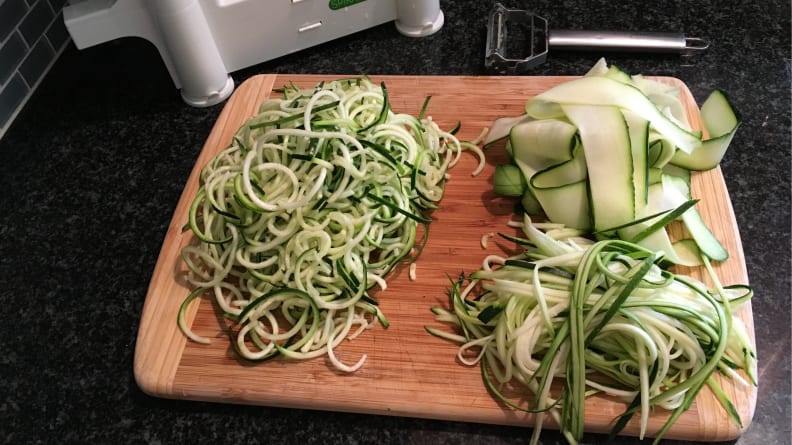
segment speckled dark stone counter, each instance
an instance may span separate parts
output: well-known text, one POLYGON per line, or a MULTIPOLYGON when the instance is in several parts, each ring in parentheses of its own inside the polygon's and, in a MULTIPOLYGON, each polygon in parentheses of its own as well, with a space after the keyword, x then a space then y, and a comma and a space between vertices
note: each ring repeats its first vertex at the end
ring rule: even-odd
MULTIPOLYGON (((196 110, 183 104, 153 46, 141 40, 127 39, 82 51, 69 47, 0 143, 0 374, 0 442, 11 444, 46 443, 432 443, 525 443, 529 429, 388 417, 160 400, 143 395, 133 380, 132 367, 135 337, 148 284, 167 226, 184 183, 222 106, 196 110)), ((598 1, 535 1, 530 7, 548 17, 554 28, 677 31, 712 39, 712 47, 691 66, 683 66, 676 56, 609 56, 609 61, 632 73, 675 76, 685 81, 699 102, 715 87, 728 92, 745 119, 722 166, 741 230, 750 279, 757 293, 753 303, 760 368, 759 399, 752 426, 737 444, 790 444, 790 4, 779 0, 763 2, 612 2, 598 1)), ((401 37, 391 23, 233 74, 237 84, 257 73, 488 74, 483 65, 485 18, 492 1, 443 1, 446 23, 440 33, 420 40, 401 37)), ((556 52, 533 73, 539 75, 583 74, 599 55, 556 52)), ((563 443, 558 433, 547 431, 543 443, 563 443)))

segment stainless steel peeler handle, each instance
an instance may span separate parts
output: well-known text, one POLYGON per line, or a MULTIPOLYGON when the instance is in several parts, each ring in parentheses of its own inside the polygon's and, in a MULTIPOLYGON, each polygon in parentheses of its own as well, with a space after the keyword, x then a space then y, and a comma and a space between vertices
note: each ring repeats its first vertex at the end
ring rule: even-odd
POLYGON ((681 33, 657 32, 621 32, 599 31, 559 30, 549 30, 547 39, 548 47, 555 49, 585 51, 602 51, 672 53, 685 53, 707 49, 709 45, 708 41, 700 38, 690 38, 681 33))
POLYGON ((485 66, 501 71, 510 70, 521 72, 545 62, 549 48, 568 50, 661 53, 677 53, 685 57, 708 48, 710 43, 704 39, 687 37, 681 33, 659 32, 625 32, 603 31, 551 30, 546 19, 525 10, 509 9, 497 2, 488 17, 485 66))

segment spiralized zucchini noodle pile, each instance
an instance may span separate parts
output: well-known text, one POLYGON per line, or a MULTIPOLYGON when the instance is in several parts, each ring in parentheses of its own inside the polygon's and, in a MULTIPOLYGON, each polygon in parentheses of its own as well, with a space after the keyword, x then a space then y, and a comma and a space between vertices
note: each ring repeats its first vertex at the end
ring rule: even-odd
POLYGON ((202 170, 199 189, 189 211, 189 227, 198 241, 184 248, 182 254, 194 292, 183 302, 177 323, 190 339, 206 344, 209 340, 192 332, 185 322, 184 312, 193 299, 210 292, 225 317, 233 321, 231 343, 240 356, 258 362, 279 355, 294 359, 307 359, 326 355, 337 370, 352 372, 363 366, 365 353, 351 366, 338 359, 334 351, 345 338, 351 339, 378 323, 387 327, 387 319, 368 292, 372 287, 387 288, 385 278, 399 262, 416 259, 428 236, 429 213, 442 198, 448 170, 456 164, 463 150, 478 148, 457 138, 424 115, 426 102, 418 117, 392 111, 385 84, 377 85, 364 78, 336 80, 303 90, 293 85, 282 88, 282 97, 270 99, 236 133, 230 146, 212 159, 202 170))
POLYGON ((702 387, 708 386, 736 425, 742 426, 739 414, 720 386, 716 373, 745 386, 756 385, 756 358, 745 324, 733 313, 754 294, 748 285, 722 286, 707 258, 703 257, 705 267, 714 284, 712 288, 692 278, 672 273, 663 267, 663 253, 650 251, 633 243, 616 239, 591 240, 584 232, 555 223, 533 223, 527 215, 518 225, 526 236, 517 237, 501 233, 501 237, 520 246, 523 251, 512 257, 486 256, 480 270, 452 281, 449 308, 433 307, 436 320, 454 327, 453 331, 426 326, 429 333, 458 344, 458 361, 469 366, 479 365, 484 384, 495 397, 509 407, 534 414, 535 424, 531 443, 538 443, 545 416, 552 416, 569 442, 578 444, 584 432, 585 398, 598 393, 625 401, 627 409, 613 424, 612 437, 619 433, 634 415, 640 415, 640 437, 647 433, 650 412, 657 408, 670 410, 671 415, 655 435, 657 443, 681 414, 690 407, 702 387), (531 394, 518 400, 504 395, 506 386, 515 385, 531 394))

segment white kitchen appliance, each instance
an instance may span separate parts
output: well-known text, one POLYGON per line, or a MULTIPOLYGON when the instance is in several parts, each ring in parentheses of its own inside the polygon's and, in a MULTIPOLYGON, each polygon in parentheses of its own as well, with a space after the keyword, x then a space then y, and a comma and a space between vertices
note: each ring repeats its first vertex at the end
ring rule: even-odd
POLYGON ((156 46, 175 84, 187 104, 198 107, 214 105, 226 99, 234 90, 234 81, 228 73, 390 21, 406 36, 419 37, 432 34, 442 27, 444 19, 438 0, 81 0, 64 7, 64 22, 77 48, 82 49, 122 37, 143 37, 156 46))

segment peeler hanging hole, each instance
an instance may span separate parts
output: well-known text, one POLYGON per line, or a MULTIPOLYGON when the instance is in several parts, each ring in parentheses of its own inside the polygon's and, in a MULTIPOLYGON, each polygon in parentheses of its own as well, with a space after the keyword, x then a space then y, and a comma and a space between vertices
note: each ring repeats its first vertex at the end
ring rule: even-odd
POLYGON ((700 38, 696 37, 685 37, 685 50, 702 51, 708 49, 710 45, 709 39, 700 38))

